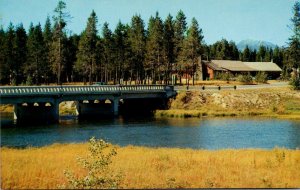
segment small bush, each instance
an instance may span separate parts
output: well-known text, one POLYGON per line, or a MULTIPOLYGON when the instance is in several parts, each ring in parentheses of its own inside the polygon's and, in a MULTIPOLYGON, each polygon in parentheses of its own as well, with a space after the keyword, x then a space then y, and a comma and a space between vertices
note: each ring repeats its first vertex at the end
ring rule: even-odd
POLYGON ((28 76, 26 80, 26 85, 28 86, 33 85, 33 81, 31 76, 28 76))
POLYGON ((247 75, 238 75, 237 77, 237 81, 249 84, 253 82, 252 76, 251 76, 249 72, 247 75))
POLYGON ((297 77, 293 77, 290 82, 290 84, 292 87, 292 89, 296 90, 300 90, 300 77, 296 78, 297 77))
POLYGON ((90 146, 89 147, 90 155, 86 158, 80 158, 82 157, 77 158, 78 163, 88 172, 86 176, 82 178, 75 177, 72 171, 65 170, 64 173, 68 180, 69 184, 68 188, 85 189, 91 189, 118 188, 122 177, 120 174, 115 174, 115 172, 110 169, 110 164, 112 163, 112 159, 117 153, 115 149, 113 148, 108 151, 106 150, 112 146, 103 140, 96 140, 93 136, 89 141, 90 146))
POLYGON ((264 72, 258 72, 255 77, 255 81, 258 83, 266 83, 267 81, 267 74, 264 72))
POLYGON ((16 78, 13 78, 11 82, 11 85, 16 86, 17 85, 17 81, 16 78))
POLYGON ((216 81, 217 80, 229 81, 233 79, 234 77, 231 73, 227 73, 221 72, 223 73, 217 73, 215 77, 216 81))

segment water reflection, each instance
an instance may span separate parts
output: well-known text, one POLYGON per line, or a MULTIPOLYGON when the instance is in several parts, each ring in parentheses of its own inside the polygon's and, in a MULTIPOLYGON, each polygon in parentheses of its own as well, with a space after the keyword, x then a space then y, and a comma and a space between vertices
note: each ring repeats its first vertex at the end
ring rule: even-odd
MULTIPOLYGON (((57 143, 65 143, 84 142, 93 136, 104 139, 112 143, 124 146, 131 144, 132 145, 158 147, 180 147, 185 148, 208 149, 243 148, 264 148, 268 149, 276 147, 284 147, 293 149, 300 148, 300 121, 272 119, 234 118, 209 118, 197 119, 191 118, 187 119, 173 118, 158 118, 160 119, 142 117, 138 118, 123 118, 121 117, 116 119, 110 118, 99 121, 83 120, 79 120, 75 117, 61 117, 60 124, 52 125, 22 126, 7 122, 7 127, 1 127, 1 146, 12 146, 16 147, 37 146, 42 146, 57 143)), ((1 123, 6 121, 1 118, 1 123)))

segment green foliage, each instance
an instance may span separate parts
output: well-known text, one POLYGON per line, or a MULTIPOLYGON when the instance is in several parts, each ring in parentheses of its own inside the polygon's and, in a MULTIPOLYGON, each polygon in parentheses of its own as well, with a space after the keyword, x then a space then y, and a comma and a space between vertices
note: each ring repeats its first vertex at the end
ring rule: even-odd
POLYGON ((217 80, 221 80, 226 81, 234 80, 234 75, 228 72, 229 73, 223 72, 219 73, 219 72, 215 75, 215 79, 217 80))
POLYGON ((29 75, 28 74, 26 81, 26 86, 30 86, 33 85, 32 77, 29 75))
POLYGON ((251 84, 253 81, 252 77, 249 72, 248 74, 244 75, 246 74, 243 75, 241 74, 237 76, 237 81, 248 84, 251 84))
POLYGON ((24 72, 32 76, 33 82, 35 84, 40 84, 42 80, 45 76, 43 75, 49 70, 49 66, 47 60, 46 46, 44 40, 41 27, 38 23, 38 25, 30 29, 27 42, 27 50, 28 48, 27 59, 26 64, 24 68, 24 72))
POLYGON ((290 85, 291 85, 293 90, 300 90, 300 78, 298 77, 292 77, 291 82, 290 80, 290 85))
POLYGON ((183 49, 180 54, 180 58, 183 64, 186 73, 191 75, 193 80, 193 86, 194 84, 195 65, 198 61, 198 57, 202 54, 203 51, 202 46, 203 35, 202 34, 202 30, 199 26, 197 21, 194 17, 190 26, 187 32, 187 36, 184 40, 183 49))
POLYGON ((140 15, 136 15, 132 17, 131 22, 128 39, 130 44, 131 50, 132 55, 131 56, 130 69, 129 67, 130 74, 130 76, 131 80, 135 73, 135 78, 138 80, 143 75, 145 54, 146 50, 146 32, 144 28, 144 22, 141 17, 140 15))
POLYGON ((248 46, 247 45, 243 52, 243 59, 242 60, 246 62, 250 61, 250 50, 248 46))
POLYGON ((162 65, 163 61, 163 23, 157 12, 156 13, 156 17, 151 17, 149 21, 148 33, 147 37, 146 46, 146 60, 145 69, 149 71, 150 71, 151 77, 153 79, 153 83, 155 84, 157 72, 159 71, 162 65))
POLYGON ((81 178, 76 177, 72 172, 68 170, 64 171, 65 176, 67 177, 69 184, 68 188, 85 189, 107 189, 118 188, 119 185, 122 178, 122 176, 120 173, 116 174, 110 167, 113 157, 117 155, 116 149, 110 147, 112 146, 103 140, 98 140, 93 137, 89 141, 89 151, 90 153, 87 158, 80 158, 82 157, 77 158, 78 163, 87 171, 87 175, 81 178))
POLYGON ((233 41, 229 42, 225 39, 220 40, 222 41, 218 41, 209 47, 209 54, 212 59, 223 60, 238 60, 239 58, 239 52, 236 45, 233 41))
MULTIPOLYGON (((293 7, 293 17, 291 18, 292 24, 291 29, 292 27, 293 33, 293 35, 289 38, 288 57, 288 61, 291 68, 296 68, 294 69, 300 68, 300 2, 296 1, 293 7)), ((297 82, 298 81, 293 79, 296 85, 297 82)), ((296 75, 299 75, 297 72, 296 75)), ((296 87, 297 89, 297 84, 296 87)))
POLYGON ((264 72, 258 72, 255 77, 255 81, 258 83, 266 83, 268 78, 266 77, 268 77, 266 73, 264 72))
POLYGON ((65 29, 66 27, 67 21, 70 17, 69 13, 65 11, 66 7, 66 3, 62 1, 59 1, 57 6, 54 10, 55 15, 53 16, 54 24, 52 43, 50 49, 50 62, 52 66, 52 70, 55 75, 56 73, 57 79, 57 84, 61 84, 61 75, 64 69, 64 68, 66 61, 66 57, 67 51, 65 43, 67 38, 65 29))
POLYGON ((96 60, 97 56, 96 55, 97 35, 97 26, 96 28, 97 22, 97 18, 96 14, 93 10, 92 12, 89 18, 88 17, 88 22, 85 30, 82 35, 80 39, 79 44, 77 55, 77 60, 75 65, 75 69, 82 74, 85 80, 84 81, 88 78, 89 80, 89 84, 92 84, 92 73, 93 75, 95 70, 96 64, 96 60))

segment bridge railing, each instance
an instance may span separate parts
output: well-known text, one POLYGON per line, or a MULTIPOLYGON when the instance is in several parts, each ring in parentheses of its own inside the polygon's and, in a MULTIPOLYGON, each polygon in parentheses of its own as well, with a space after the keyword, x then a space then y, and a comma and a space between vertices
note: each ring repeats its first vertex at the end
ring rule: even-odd
POLYGON ((112 93, 117 92, 158 92, 174 90, 173 86, 159 85, 105 85, 101 86, 94 85, 90 86, 17 86, 9 87, 11 86, 0 87, 0 94, 1 96, 18 95, 42 95, 40 94, 46 95, 69 94, 92 94, 112 92, 112 93))

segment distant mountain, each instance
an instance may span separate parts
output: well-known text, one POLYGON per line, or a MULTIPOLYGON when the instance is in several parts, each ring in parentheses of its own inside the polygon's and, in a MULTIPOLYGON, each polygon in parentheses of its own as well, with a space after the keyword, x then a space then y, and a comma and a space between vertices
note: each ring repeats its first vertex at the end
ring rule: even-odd
POLYGON ((261 45, 265 46, 266 47, 274 49, 276 46, 276 45, 270 42, 264 41, 253 40, 247 39, 249 40, 244 40, 240 41, 237 45, 237 48, 241 51, 242 51, 246 48, 247 44, 248 46, 251 50, 258 50, 261 45))

